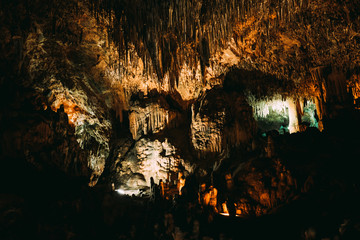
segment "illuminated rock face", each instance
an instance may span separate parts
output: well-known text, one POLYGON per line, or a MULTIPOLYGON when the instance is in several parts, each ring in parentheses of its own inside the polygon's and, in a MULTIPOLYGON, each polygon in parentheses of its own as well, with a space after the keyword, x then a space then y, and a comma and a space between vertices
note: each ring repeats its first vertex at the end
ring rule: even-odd
MULTIPOLYGON (((169 109, 166 103, 163 102, 165 106, 161 106, 160 102, 155 102, 153 103, 145 103, 145 106, 141 106, 140 104, 135 104, 130 107, 129 116, 129 121, 130 131, 134 140, 138 140, 142 136, 157 133, 165 129, 165 127, 173 125, 174 126, 179 117, 179 113, 173 110, 169 109)), ((143 102, 146 102, 150 100, 144 99, 143 102)))
MULTIPOLYGON (((31 30, 25 28, 18 36, 22 45, 18 46, 21 50, 20 58, 12 59, 19 62, 13 66, 19 68, 9 73, 9 77, 17 76, 19 89, 24 88, 31 92, 31 96, 27 100, 38 99, 32 103, 42 116, 47 111, 57 112, 60 108, 62 118, 60 127, 52 128, 52 124, 58 124, 55 119, 50 119, 44 127, 34 128, 31 134, 36 139, 36 135, 43 136, 44 140, 38 143, 39 147, 23 147, 18 150, 20 155, 25 154, 35 165, 44 166, 42 158, 38 156, 37 148, 44 149, 44 159, 48 151, 52 152, 47 161, 50 165, 54 164, 67 174, 84 176, 88 178, 91 186, 97 183, 97 178, 103 173, 105 161, 109 154, 109 142, 112 128, 110 120, 108 104, 111 100, 108 88, 109 82, 101 68, 102 63, 101 59, 105 57, 102 39, 105 35, 99 30, 95 20, 84 6, 71 1, 67 3, 59 3, 58 7, 61 14, 55 17, 59 20, 55 25, 51 26, 51 20, 45 17, 47 13, 44 6, 31 5, 33 21, 31 30), (59 142, 54 140, 60 133, 65 138, 59 142)), ((23 6, 21 2, 13 3, 21 10, 23 6)), ((28 132, 24 129, 23 137, 27 139, 28 132)), ((26 104, 14 99, 15 104, 26 104)), ((10 39, 12 33, 8 32, 10 39)), ((4 25, 5 28, 12 25, 4 25)))
MULTIPOLYGON (((109 138, 111 129, 111 125, 104 101, 98 97, 103 93, 96 87, 98 80, 93 78, 90 72, 85 71, 82 69, 97 62, 93 55, 86 55, 78 49, 69 48, 53 39, 48 39, 43 36, 40 29, 38 29, 39 34, 30 34, 25 43, 25 57, 30 60, 27 68, 30 78, 24 84, 32 87, 37 94, 46 96, 46 104, 55 112, 62 104, 69 120, 69 124, 75 126, 75 136, 80 148, 88 151, 88 166, 91 170, 93 176, 100 176, 104 169, 105 165, 105 160, 109 154, 109 138)), ((87 51, 94 46, 91 45, 81 51, 87 51)))
POLYGON ((299 131, 299 121, 296 102, 292 99, 288 99, 287 102, 288 102, 289 110, 289 131, 290 133, 294 133, 299 131))
POLYGON ((289 121, 289 108, 287 102, 282 99, 281 96, 275 96, 271 99, 263 100, 259 100, 249 95, 248 100, 250 105, 252 106, 255 120, 257 121, 259 130, 265 132, 273 130, 276 130, 283 133, 288 131, 289 121))
POLYGON ((316 109, 316 103, 312 100, 305 100, 304 98, 296 99, 288 97, 286 100, 279 95, 271 97, 266 100, 259 100, 249 95, 248 100, 254 111, 254 117, 258 124, 258 129, 263 132, 274 130, 278 131, 281 133, 294 133, 300 131, 305 131, 307 127, 315 127, 320 129, 318 121, 318 112, 316 109))
POLYGON ((133 148, 123 157, 123 160, 119 161, 119 164, 115 178, 118 183, 117 186, 126 189, 137 189, 150 186, 150 177, 154 178, 155 183, 158 183, 161 178, 164 182, 177 180, 177 173, 181 168, 188 172, 192 171, 192 166, 184 161, 176 152, 175 148, 166 138, 164 142, 157 140, 151 140, 147 138, 142 138, 134 144, 133 148))

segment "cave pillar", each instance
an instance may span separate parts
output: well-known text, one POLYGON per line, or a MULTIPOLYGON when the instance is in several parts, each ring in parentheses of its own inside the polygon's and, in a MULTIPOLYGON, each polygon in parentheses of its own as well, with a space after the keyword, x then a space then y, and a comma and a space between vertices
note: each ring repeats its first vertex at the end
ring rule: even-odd
POLYGON ((321 131, 323 131, 324 127, 323 126, 323 119, 324 113, 322 100, 318 97, 315 97, 316 112, 318 124, 318 129, 321 131))
POLYGON ((299 126, 299 131, 304 131, 306 130, 306 126, 302 124, 302 117, 304 114, 304 98, 300 97, 301 98, 297 98, 295 102, 296 106, 297 115, 297 119, 299 126))
POLYGON ((297 104, 298 114, 300 117, 304 115, 304 107, 305 99, 302 97, 301 97, 297 100, 297 104))
POLYGON ((296 103, 299 101, 292 99, 294 98, 288 98, 287 100, 289 112, 289 131, 290 133, 294 133, 299 131, 299 124, 298 111, 298 106, 300 105, 296 103))

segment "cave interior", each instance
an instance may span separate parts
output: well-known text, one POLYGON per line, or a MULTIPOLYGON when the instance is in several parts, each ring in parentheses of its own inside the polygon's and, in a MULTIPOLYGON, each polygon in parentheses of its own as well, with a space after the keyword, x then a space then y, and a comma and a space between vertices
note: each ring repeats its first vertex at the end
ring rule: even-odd
POLYGON ((360 178, 356 162, 359 156, 360 114, 360 0, 354 0, 121 0, 1 0, 0 5, 0 146, 1 181, 0 200, 0 239, 152 239, 156 240, 275 239, 360 239, 360 178))

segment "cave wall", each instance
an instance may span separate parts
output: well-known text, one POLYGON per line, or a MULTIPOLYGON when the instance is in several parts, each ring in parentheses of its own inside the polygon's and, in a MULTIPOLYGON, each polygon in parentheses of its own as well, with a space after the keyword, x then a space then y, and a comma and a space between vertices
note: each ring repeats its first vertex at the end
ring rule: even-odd
MULTIPOLYGON (((6 7, 21 10, 17 12, 3 12, 4 26, 3 51, 5 55, 1 61, 13 61, 12 69, 8 71, 4 69, 5 74, 1 79, 5 87, 10 85, 14 88, 14 92, 4 94, 20 94, 21 98, 9 99, 5 97, 5 101, 9 106, 18 105, 20 109, 24 108, 27 100, 36 99, 33 103, 40 115, 47 111, 62 112, 61 126, 56 128, 33 128, 33 138, 37 135, 44 137, 43 142, 34 150, 25 146, 18 148, 19 154, 25 155, 36 164, 42 164, 36 153, 40 147, 46 156, 48 150, 53 153, 46 160, 50 165, 55 163, 63 171, 71 173, 70 165, 76 165, 79 161, 83 166, 76 173, 88 177, 90 185, 94 185, 104 169, 105 161, 109 154, 109 141, 111 133, 111 126, 108 102, 112 100, 106 92, 108 84, 100 67, 101 63, 100 58, 106 54, 101 46, 101 34, 89 12, 76 2, 58 3, 48 2, 51 6, 34 2, 30 4, 20 1, 4 3, 6 7), (58 135, 60 131, 64 138, 70 137, 72 142, 65 145, 53 140, 47 136, 58 135), (22 91, 31 93, 30 97, 22 95, 22 91), (21 53, 16 55, 10 55, 15 51, 21 53), (6 48, 7 44, 13 48, 6 48)), ((25 126, 19 133, 21 141, 25 141, 29 130, 25 126)), ((56 124, 56 121, 48 120, 49 125, 56 124)), ((11 117, 7 117, 6 121, 11 121, 11 117)))

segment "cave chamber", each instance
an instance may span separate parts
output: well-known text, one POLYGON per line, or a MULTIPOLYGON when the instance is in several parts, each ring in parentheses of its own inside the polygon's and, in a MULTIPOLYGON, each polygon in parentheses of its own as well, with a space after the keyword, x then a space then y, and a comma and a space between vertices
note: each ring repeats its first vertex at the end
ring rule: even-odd
POLYGON ((237 0, 62 0, 2 0, 0 4, 0 146, 1 179, 0 202, 0 239, 9 239, 214 239, 360 239, 360 184, 356 163, 359 155, 360 63, 360 0, 337 1, 323 0, 255 0, 251 1, 237 0))

